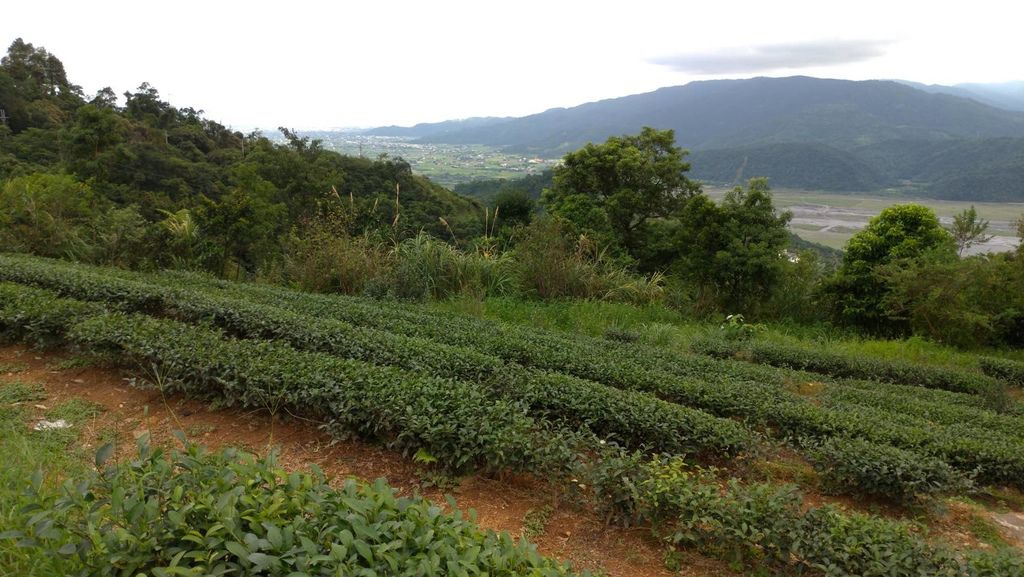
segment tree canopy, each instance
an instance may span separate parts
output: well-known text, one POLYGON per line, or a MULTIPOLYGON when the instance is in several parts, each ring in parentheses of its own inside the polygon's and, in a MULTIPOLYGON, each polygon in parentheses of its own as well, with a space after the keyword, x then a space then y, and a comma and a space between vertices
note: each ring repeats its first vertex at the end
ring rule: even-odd
POLYGON ((789 235, 786 227, 791 216, 788 212, 778 213, 774 207, 767 179, 759 178, 750 180, 746 189, 738 186, 727 194, 719 206, 703 195, 693 196, 681 212, 682 225, 678 228, 676 242, 679 257, 673 270, 694 282, 700 291, 699 300, 710 300, 729 311, 752 311, 760 301, 767 299, 780 277, 789 235))
MULTIPOLYGON (((118 223, 138 222, 152 230, 146 236, 155 243, 148 257, 155 266, 166 264, 174 251, 163 251, 170 215, 195 223, 201 237, 189 247, 197 263, 214 271, 241 270, 249 273, 275 265, 281 256, 281 237, 332 204, 352 212, 350 233, 386 228, 396 241, 424 232, 470 238, 483 230, 483 207, 414 174, 401 158, 368 159, 344 156, 283 128, 284 142, 275 141, 259 133, 244 134, 205 118, 200 110, 176 107, 162 98, 157 88, 145 82, 125 94, 122 107, 112 89, 104 88, 91 98, 82 97, 81 89, 70 82, 59 58, 18 38, 0 63, 0 108, 4 109, 8 124, 0 125, 0 182, 8 181, 4 194, 10 198, 4 218, 14 223, 0 237, 8 248, 26 247, 36 241, 13 234, 26 222, 69 223, 69 231, 92 229, 113 210, 125 210, 118 223)), ((45 252, 68 252, 71 239, 63 237, 45 252)), ((90 247, 89 254, 105 254, 109 251, 90 247)))
POLYGON ((980 218, 973 204, 969 209, 964 210, 954 216, 951 232, 957 247, 958 255, 962 256, 965 251, 978 244, 983 244, 989 241, 993 237, 985 235, 989 225, 988 221, 980 218))
POLYGON ((882 304, 887 290, 878 273, 882 266, 905 263, 931 252, 953 256, 955 249, 952 235, 943 229, 933 210, 920 205, 908 204, 889 207, 871 220, 865 229, 857 233, 848 241, 841 266, 825 288, 831 298, 837 316, 845 321, 879 332, 901 331, 901 325, 887 314, 882 304))
POLYGON ((590 143, 579 150, 566 155, 561 166, 555 169, 553 185, 543 193, 543 203, 548 212, 571 223, 579 229, 595 236, 602 242, 635 258, 640 257, 645 244, 650 242, 650 223, 653 219, 673 217, 692 196, 700 192, 700 185, 685 177, 690 165, 684 161, 686 152, 675 145, 674 133, 670 130, 660 131, 646 126, 639 134, 613 137, 601 144, 590 143))

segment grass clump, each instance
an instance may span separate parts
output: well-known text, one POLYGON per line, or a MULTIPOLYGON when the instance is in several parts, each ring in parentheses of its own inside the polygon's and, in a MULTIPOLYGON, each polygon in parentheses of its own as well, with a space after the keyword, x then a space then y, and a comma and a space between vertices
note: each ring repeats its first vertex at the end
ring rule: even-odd
POLYGON ((100 404, 76 397, 68 400, 56 406, 47 413, 47 417, 52 420, 62 419, 73 425, 78 425, 89 421, 97 417, 105 411, 105 408, 100 404))
POLYGON ((528 510, 524 517, 523 536, 525 539, 532 540, 541 536, 545 533, 546 527, 555 509, 550 505, 546 505, 539 508, 528 510))
POLYGON ((45 391, 41 385, 33 383, 12 382, 0 386, 0 405, 10 405, 18 403, 24 403, 42 400, 46 398, 45 391))
POLYGON ((18 373, 27 370, 28 366, 24 364, 16 363, 0 363, 0 373, 18 373))

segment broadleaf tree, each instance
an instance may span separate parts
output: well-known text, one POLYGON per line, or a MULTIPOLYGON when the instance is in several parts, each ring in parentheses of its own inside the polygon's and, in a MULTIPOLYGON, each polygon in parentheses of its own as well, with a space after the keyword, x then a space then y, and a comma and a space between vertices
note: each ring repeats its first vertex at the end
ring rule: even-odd
POLYGON ((955 215, 951 231, 957 246, 958 255, 962 256, 965 251, 978 244, 983 244, 991 240, 992 236, 985 234, 989 226, 989 222, 979 217, 974 205, 955 215))
MULTIPOLYGON (((651 220, 675 216, 689 198, 700 192, 700 185, 685 176, 690 167, 684 159, 687 152, 675 145, 674 131, 645 127, 639 134, 609 137, 602 145, 592 143, 565 156, 562 165, 555 169, 553 185, 543 193, 542 202, 549 213, 571 223, 579 232, 588 234, 617 253, 638 260, 649 237, 651 220)), ((637 263, 642 270, 647 263, 641 261, 637 263)))
POLYGON ((756 311, 762 301, 767 299, 781 276, 789 237, 787 225, 791 217, 789 212, 778 212, 774 207, 767 179, 757 178, 749 181, 747 188, 737 187, 728 193, 719 206, 704 195, 694 196, 681 212, 676 241, 678 259, 673 270, 676 274, 686 279, 694 286, 699 307, 712 306, 733 312, 751 313, 756 311))
POLYGON ((866 228, 853 236, 847 243, 842 263, 835 275, 825 283, 822 290, 831 302, 835 316, 841 321, 878 333, 897 334, 906 331, 906 324, 888 314, 883 304, 888 289, 880 273, 882 267, 887 267, 890 275, 892 267, 887 265, 908 266, 924 256, 955 258, 955 245, 952 235, 943 228, 932 209, 915 204, 889 206, 870 221, 866 228))

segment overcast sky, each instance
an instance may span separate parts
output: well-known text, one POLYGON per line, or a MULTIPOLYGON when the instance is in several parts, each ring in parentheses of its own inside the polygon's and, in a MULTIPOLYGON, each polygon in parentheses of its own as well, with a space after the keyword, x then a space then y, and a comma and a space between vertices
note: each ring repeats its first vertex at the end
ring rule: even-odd
POLYGON ((698 2, 629 0, 624 2, 514 1, 262 2, 168 0, 164 2, 45 1, 35 0, 0 5, 0 41, 6 46, 16 37, 48 49, 63 61, 70 79, 90 94, 109 84, 118 94, 149 81, 172 104, 206 110, 208 117, 239 129, 287 127, 316 128, 408 124, 474 116, 517 116, 704 79, 798 74, 847 79, 898 78, 930 83, 988 82, 1024 79, 1019 25, 1024 12, 1009 0, 975 0, 971 2, 849 1, 698 2))

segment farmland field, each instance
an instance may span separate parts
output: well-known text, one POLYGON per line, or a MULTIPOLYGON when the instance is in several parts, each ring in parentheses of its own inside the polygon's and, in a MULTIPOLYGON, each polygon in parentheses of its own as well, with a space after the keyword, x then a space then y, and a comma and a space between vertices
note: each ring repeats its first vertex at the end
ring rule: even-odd
POLYGON ((497 148, 481 145, 418 143, 409 138, 399 137, 368 136, 348 132, 314 132, 307 135, 323 140, 325 148, 349 155, 375 158, 382 153, 392 157, 400 157, 409 163, 415 173, 422 175, 448 188, 474 180, 504 178, 512 179, 538 173, 559 163, 561 158, 540 158, 528 155, 505 152, 497 148))
POLYGON ((359 438, 398 452, 446 476, 519 473, 543 478, 612 523, 651 525, 668 546, 666 560, 691 550, 744 567, 770 566, 785 574, 821 570, 833 575, 1020 575, 1024 568, 1018 534, 989 530, 991 544, 947 538, 937 512, 967 501, 978 526, 993 527, 995 515, 1019 516, 1024 506, 1024 406, 1019 399, 1024 363, 994 355, 944 365, 823 350, 811 344, 737 340, 711 330, 692 339, 686 347, 654 345, 618 332, 604 338, 503 323, 416 305, 304 293, 267 285, 237 284, 187 272, 137 273, 18 255, 0 255, 0 335, 9 340, 100 355, 129 370, 143 370, 167 392, 247 410, 308 418, 339 439, 359 438), (934 536, 920 533, 934 522, 934 536))
MULTIPOLYGON (((984 252, 1000 252, 1012 250, 1019 243, 1015 222, 1024 215, 1024 203, 976 203, 915 198, 893 195, 837 194, 780 189, 773 191, 774 203, 779 209, 792 211, 793 215, 790 228, 804 239, 835 248, 842 248, 851 236, 862 229, 870 219, 889 206, 911 202, 932 208, 945 226, 952 224, 952 216, 974 205, 980 217, 991 222, 987 233, 993 237, 988 243, 974 247, 969 252, 973 254, 984 252)), ((714 198, 723 197, 727 189, 709 188, 707 193, 714 198)))

